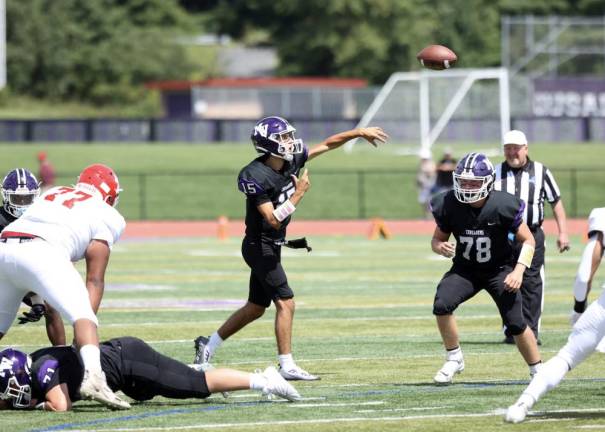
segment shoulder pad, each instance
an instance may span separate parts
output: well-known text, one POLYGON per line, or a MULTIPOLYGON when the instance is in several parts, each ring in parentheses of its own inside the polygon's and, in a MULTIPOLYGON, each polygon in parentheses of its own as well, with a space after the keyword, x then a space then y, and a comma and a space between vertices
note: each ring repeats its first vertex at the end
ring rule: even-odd
POLYGON ((245 194, 249 196, 253 196, 263 194, 265 193, 264 187, 253 179, 247 179, 240 177, 238 180, 238 189, 245 194))

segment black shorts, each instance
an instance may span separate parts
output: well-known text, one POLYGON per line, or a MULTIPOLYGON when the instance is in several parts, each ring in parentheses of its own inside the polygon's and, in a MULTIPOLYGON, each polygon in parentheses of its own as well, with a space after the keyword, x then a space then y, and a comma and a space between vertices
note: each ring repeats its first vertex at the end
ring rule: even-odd
POLYGON ((269 241, 262 241, 259 239, 251 239, 245 236, 242 243, 242 255, 245 261, 251 270, 249 285, 249 293, 248 302, 265 307, 269 307, 272 301, 278 299, 286 299, 293 298, 294 294, 288 283, 286 274, 281 264, 281 246, 269 241))
POLYGON ((504 286, 504 278, 512 271, 512 267, 506 265, 489 272, 479 272, 467 269, 454 265, 443 277, 438 286, 434 301, 433 310, 434 315, 445 315, 453 313, 458 306, 474 296, 483 289, 487 291, 496 303, 503 321, 512 335, 522 334, 526 326, 522 309, 522 298, 520 290, 513 292, 505 291, 504 286))
POLYGON ((133 399, 139 401, 149 400, 156 396, 178 399, 195 398, 205 398, 210 395, 206 381, 205 373, 196 371, 190 368, 185 364, 164 355, 156 351, 140 339, 132 337, 120 337, 101 343, 101 354, 102 368, 106 375, 109 387, 114 391, 120 390, 133 399))

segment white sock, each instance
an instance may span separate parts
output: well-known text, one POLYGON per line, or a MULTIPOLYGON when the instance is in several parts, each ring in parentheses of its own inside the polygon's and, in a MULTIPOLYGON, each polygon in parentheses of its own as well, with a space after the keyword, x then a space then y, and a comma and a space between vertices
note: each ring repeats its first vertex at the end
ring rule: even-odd
MULTIPOLYGON (((534 377, 524 392, 522 396, 527 396, 536 402, 546 393, 556 387, 561 381, 569 370, 568 364, 561 358, 557 355, 542 365, 539 372, 534 377)), ((529 407, 533 406, 533 402, 530 406, 529 407)))
POLYGON ((84 368, 87 370, 101 371, 100 350, 98 346, 90 344, 88 344, 81 347, 79 353, 84 365, 84 368))
POLYGON ((279 362, 282 369, 286 370, 290 370, 294 368, 296 365, 293 359, 293 357, 291 353, 288 354, 278 355, 279 362))
POLYGON ((266 378, 260 373, 254 373, 250 374, 250 389, 257 390, 262 390, 265 386, 267 383, 267 378, 266 378))
POLYGON ((446 353, 446 357, 447 361, 462 361, 463 357, 462 352, 460 346, 456 348, 451 350, 447 350, 446 353))
POLYGON ((540 362, 533 365, 528 365, 529 367, 529 371, 532 376, 536 374, 542 367, 542 362, 540 362))
POLYGON ((208 344, 208 349, 211 355, 212 356, 213 356, 217 348, 222 344, 223 340, 218 333, 218 332, 215 331, 210 337, 208 344))

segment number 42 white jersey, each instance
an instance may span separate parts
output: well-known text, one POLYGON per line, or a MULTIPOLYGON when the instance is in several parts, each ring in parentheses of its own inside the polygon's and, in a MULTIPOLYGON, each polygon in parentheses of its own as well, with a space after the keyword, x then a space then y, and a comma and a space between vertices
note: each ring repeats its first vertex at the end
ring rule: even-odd
POLYGON ((36 200, 21 217, 7 226, 4 231, 20 232, 35 235, 42 238, 65 252, 71 261, 77 261, 83 258, 87 247, 93 239, 106 241, 110 248, 119 239, 126 225, 125 220, 117 210, 102 200, 100 193, 87 189, 59 186, 49 190, 36 200))

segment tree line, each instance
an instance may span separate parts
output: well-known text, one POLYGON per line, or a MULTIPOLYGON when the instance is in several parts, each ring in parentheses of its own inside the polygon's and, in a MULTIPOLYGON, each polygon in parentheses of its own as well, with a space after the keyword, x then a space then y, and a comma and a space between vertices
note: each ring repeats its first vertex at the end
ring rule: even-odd
POLYGON ((275 46, 279 57, 278 75, 361 77, 380 85, 392 72, 419 68, 414 55, 428 43, 445 44, 459 53, 462 67, 492 67, 500 64, 500 20, 503 15, 568 15, 601 16, 605 13, 605 3, 601 0, 456 0, 441 1, 411 0, 222 0, 7 0, 7 66, 8 86, 11 92, 52 100, 76 100, 103 105, 130 103, 141 97, 144 82, 155 80, 201 78, 199 64, 206 62, 214 62, 216 58, 193 58, 183 39, 203 33, 228 35, 241 44, 275 46))

